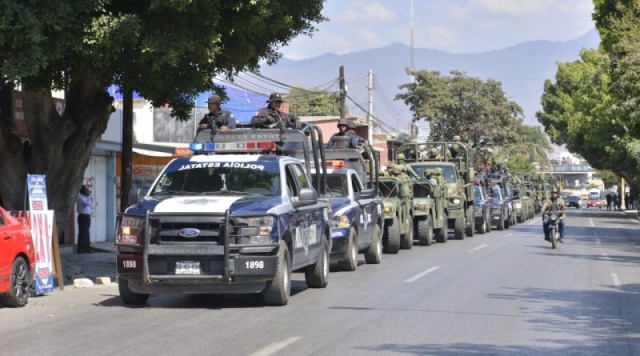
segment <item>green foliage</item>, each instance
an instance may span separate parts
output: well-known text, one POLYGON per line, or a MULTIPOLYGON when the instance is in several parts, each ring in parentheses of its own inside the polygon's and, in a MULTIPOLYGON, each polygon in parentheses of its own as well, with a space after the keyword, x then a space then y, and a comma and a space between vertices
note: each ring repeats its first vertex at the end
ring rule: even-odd
POLYGON ((229 76, 240 71, 256 69, 262 61, 272 64, 281 56, 277 50, 299 35, 310 35, 314 30, 313 23, 325 20, 321 13, 324 0, 300 1, 296 0, 246 1, 202 0, 150 0, 144 1, 100 0, 32 1, 0 0, 0 78, 20 83, 30 90, 67 89, 91 81, 105 88, 112 83, 138 91, 156 105, 170 104, 176 116, 186 118, 195 98, 199 93, 213 89, 212 78, 220 74, 229 76))
POLYGON ((596 170, 596 176, 608 187, 619 184, 620 183, 620 179, 614 172, 605 170, 596 170))
POLYGON ((489 162, 500 151, 503 155, 502 159, 508 155, 522 157, 530 162, 537 161, 542 164, 548 164, 547 154, 552 149, 546 137, 539 129, 522 125, 522 110, 518 104, 508 99, 503 90, 500 82, 491 79, 484 81, 478 78, 470 77, 460 71, 452 71, 450 76, 442 76, 439 71, 410 71, 416 81, 399 87, 407 91, 397 95, 396 99, 403 100, 414 113, 414 120, 427 120, 431 125, 430 141, 451 141, 454 135, 459 135, 463 141, 475 147, 475 156, 485 163, 489 162))
POLYGON ((297 87, 296 88, 292 88, 286 96, 286 101, 290 104, 290 113, 300 116, 340 116, 340 107, 338 94, 317 89, 319 88, 308 89, 297 87))

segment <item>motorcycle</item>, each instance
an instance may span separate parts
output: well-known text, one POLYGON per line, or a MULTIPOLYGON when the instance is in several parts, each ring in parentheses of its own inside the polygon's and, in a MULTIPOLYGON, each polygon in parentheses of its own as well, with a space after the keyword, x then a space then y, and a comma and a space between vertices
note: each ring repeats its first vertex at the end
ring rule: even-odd
POLYGON ((552 245, 552 249, 556 249, 558 241, 560 241, 560 235, 558 223, 559 223, 559 216, 555 213, 548 213, 547 218, 548 228, 547 228, 549 240, 552 245))

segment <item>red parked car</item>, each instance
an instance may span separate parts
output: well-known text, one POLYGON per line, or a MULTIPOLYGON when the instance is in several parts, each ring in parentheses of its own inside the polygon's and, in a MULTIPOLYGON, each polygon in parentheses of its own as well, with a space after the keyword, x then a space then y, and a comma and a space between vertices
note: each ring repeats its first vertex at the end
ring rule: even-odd
POLYGON ((9 307, 19 307, 23 306, 27 303, 30 289, 32 285, 35 267, 35 252, 29 227, 24 219, 17 219, 13 217, 0 207, 0 303, 9 307))

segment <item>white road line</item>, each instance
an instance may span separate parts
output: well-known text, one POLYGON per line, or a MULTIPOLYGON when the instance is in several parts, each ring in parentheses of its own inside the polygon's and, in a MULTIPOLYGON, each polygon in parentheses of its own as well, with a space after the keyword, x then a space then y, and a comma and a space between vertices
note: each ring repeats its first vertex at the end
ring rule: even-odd
POLYGON ((486 244, 483 244, 468 251, 470 253, 476 251, 477 251, 490 245, 486 244))
POLYGON ((511 233, 508 234, 504 236, 507 237, 513 236, 513 234, 511 233))
POLYGON ((436 270, 440 268, 439 266, 435 266, 412 277, 404 281, 410 283, 414 282, 419 279, 436 270))
POLYGON ((251 356, 266 356, 271 355, 300 340, 303 337, 298 336, 292 337, 282 341, 273 343, 249 355, 251 356))
POLYGON ((603 259, 606 260, 610 260, 610 257, 609 259, 608 254, 604 253, 602 253, 603 259))
POLYGON ((592 218, 589 218, 590 223, 591 227, 595 227, 594 223, 592 218))
POLYGON ((526 225, 533 225, 537 223, 539 223, 540 219, 539 217, 537 218, 536 218, 533 220, 525 224, 526 225))
POLYGON ((620 286, 621 284, 621 282, 617 274, 613 273, 612 272, 611 276, 613 280, 614 285, 616 286, 620 286))

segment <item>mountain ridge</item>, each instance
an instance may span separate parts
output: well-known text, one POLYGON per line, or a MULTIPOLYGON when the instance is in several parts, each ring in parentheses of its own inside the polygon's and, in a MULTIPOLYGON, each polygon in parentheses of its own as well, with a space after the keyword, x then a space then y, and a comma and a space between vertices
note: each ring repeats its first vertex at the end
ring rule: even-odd
MULTIPOLYGON (((593 29, 579 37, 566 41, 533 40, 516 44, 499 49, 493 49, 479 52, 455 53, 426 48, 414 48, 415 69, 436 70, 445 75, 454 70, 462 71, 471 76, 501 81, 506 95, 522 106, 525 114, 525 123, 538 125, 534 113, 541 109, 540 104, 544 80, 554 78, 557 67, 556 63, 578 60, 580 51, 584 48, 597 48, 600 40, 597 30, 593 29)), ((362 105, 366 103, 366 82, 362 80, 370 68, 385 92, 394 97, 399 91, 398 86, 410 81, 406 72, 410 59, 410 47, 400 42, 395 42, 382 47, 341 54, 327 53, 315 57, 303 59, 282 59, 275 65, 261 67, 261 74, 273 78, 285 78, 289 84, 308 87, 327 82, 337 77, 340 65, 345 65, 345 79, 349 86, 349 94, 362 105)), ((411 111, 401 102, 394 102, 402 116, 394 118, 378 100, 377 107, 374 95, 374 112, 388 125, 405 129, 411 118, 411 111)), ((350 110, 358 110, 352 104, 350 110)))

